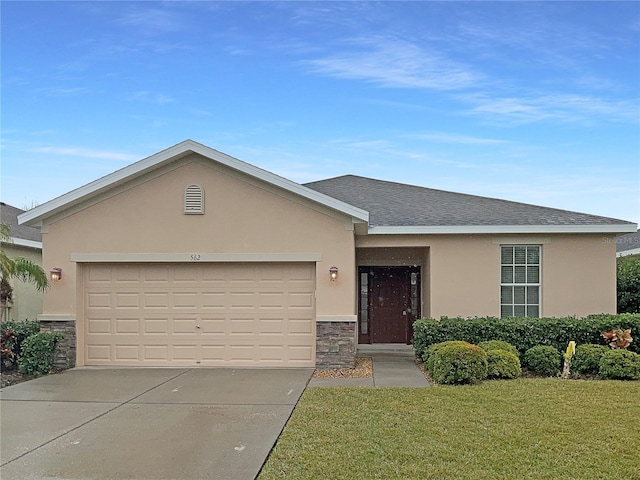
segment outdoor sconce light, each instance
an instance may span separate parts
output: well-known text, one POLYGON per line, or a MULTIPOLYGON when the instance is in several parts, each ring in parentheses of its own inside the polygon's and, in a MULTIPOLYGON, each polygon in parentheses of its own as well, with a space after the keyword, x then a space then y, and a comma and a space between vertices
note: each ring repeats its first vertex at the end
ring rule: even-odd
POLYGON ((338 269, 336 266, 332 266, 329 270, 330 274, 330 279, 331 281, 335 281, 337 279, 338 273, 338 269))
POLYGON ((58 267, 54 267, 50 272, 50 279, 53 281, 59 281, 62 277, 62 269, 58 267))

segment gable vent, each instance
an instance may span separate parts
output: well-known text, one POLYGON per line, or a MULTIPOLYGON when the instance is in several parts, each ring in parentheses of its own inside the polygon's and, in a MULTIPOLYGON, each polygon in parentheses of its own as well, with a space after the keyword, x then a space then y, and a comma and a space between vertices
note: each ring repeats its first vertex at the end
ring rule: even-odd
POLYGON ((200 185, 192 184, 187 186, 185 190, 184 211, 185 214, 204 214, 204 190, 200 185))

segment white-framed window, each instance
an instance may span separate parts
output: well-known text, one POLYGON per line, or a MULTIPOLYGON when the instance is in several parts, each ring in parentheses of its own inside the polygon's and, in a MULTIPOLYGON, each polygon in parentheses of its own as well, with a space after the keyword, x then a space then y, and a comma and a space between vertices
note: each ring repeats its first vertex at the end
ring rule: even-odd
POLYGON ((201 185, 192 184, 187 186, 185 190, 184 201, 184 214, 204 214, 204 190, 201 185))
POLYGON ((501 284, 500 307, 501 317, 515 316, 520 317, 540 317, 541 262, 541 245, 501 245, 501 284))

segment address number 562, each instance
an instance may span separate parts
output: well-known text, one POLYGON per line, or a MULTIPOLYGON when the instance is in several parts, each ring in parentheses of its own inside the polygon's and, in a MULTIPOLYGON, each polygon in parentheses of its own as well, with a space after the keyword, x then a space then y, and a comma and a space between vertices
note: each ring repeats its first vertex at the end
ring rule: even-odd
POLYGON ((191 261, 200 261, 201 259, 201 255, 199 254, 191 254, 190 257, 191 261))

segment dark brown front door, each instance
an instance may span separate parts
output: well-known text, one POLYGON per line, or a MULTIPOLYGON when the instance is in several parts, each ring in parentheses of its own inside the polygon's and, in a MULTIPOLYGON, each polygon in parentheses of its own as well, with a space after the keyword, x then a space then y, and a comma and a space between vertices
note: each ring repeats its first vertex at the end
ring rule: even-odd
POLYGON ((410 343, 412 335, 412 324, 419 314, 419 267, 360 267, 360 328, 359 343, 410 343))

